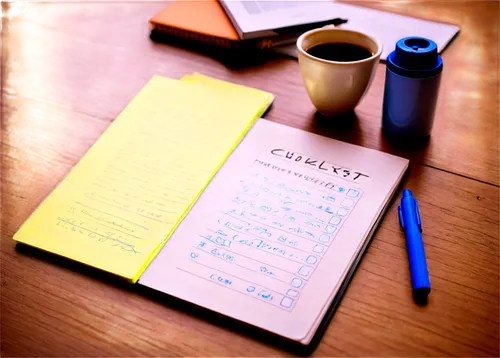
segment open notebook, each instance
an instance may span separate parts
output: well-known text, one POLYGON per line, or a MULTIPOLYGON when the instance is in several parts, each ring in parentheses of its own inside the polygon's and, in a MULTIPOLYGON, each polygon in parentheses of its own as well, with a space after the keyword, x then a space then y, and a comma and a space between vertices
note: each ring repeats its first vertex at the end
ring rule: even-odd
POLYGON ((311 345, 321 323, 327 319, 346 286, 384 211, 408 167, 408 160, 365 148, 348 144, 261 119, 255 124, 216 175, 171 237, 169 241, 139 280, 140 284, 204 307, 306 346, 311 345))
POLYGON ((313 347, 326 324, 340 298, 376 226, 409 165, 407 160, 380 152, 344 143, 257 118, 269 107, 274 97, 268 93, 195 74, 183 77, 180 81, 154 76, 111 125, 67 176, 39 206, 13 237, 16 241, 71 259, 176 297, 272 333, 304 347, 313 347))

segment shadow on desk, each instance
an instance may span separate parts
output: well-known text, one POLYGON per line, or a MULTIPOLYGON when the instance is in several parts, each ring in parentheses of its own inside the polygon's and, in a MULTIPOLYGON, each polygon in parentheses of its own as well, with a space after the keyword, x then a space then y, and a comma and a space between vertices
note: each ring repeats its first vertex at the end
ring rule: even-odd
MULTIPOLYGON (((153 300, 166 306, 171 309, 177 309, 197 319, 202 319, 210 323, 230 330, 241 335, 248 336, 268 345, 282 349, 296 355, 306 356, 311 354, 318 346, 336 311, 369 245, 379 228, 376 226, 363 246, 341 284, 338 291, 320 323, 310 344, 306 346, 253 326, 193 304, 146 287, 139 284, 133 284, 120 277, 66 258, 19 243, 16 246, 16 251, 27 256, 54 264, 71 271, 85 275, 98 281, 115 287, 121 290, 124 295, 134 293, 153 300)), ((386 206, 380 219, 384 218, 387 213, 386 206)), ((395 191, 397 195, 401 188, 395 191)))
MULTIPOLYGON (((363 133, 360 126, 360 120, 354 110, 342 115, 334 118, 326 117, 317 112, 313 113, 307 123, 309 123, 305 130, 330 138, 357 145, 366 146, 364 142, 363 133)), ((430 137, 415 138, 391 137, 384 134, 381 128, 379 128, 380 134, 380 141, 378 150, 395 155, 422 162, 427 152, 429 145, 430 137)))
MULTIPOLYGON (((66 258, 19 243, 16 246, 16 251, 25 255, 54 264, 72 271, 83 274, 99 281, 113 286, 124 291, 124 294, 132 292, 153 300, 170 308, 179 310, 197 319, 202 319, 210 323, 230 330, 242 335, 248 336, 268 345, 287 351, 295 355, 306 356, 311 354, 318 346, 336 311, 368 247, 379 228, 378 225, 374 230, 369 240, 367 240, 341 285, 338 292, 326 313, 309 345, 306 346, 261 329, 193 304, 146 287, 139 284, 133 284, 117 276, 66 258)), ((388 211, 384 210, 381 221, 388 211)), ((400 187, 396 192, 400 191, 400 187)))
POLYGON ((229 68, 234 69, 244 68, 261 65, 271 59, 280 56, 269 51, 257 49, 227 49, 199 41, 180 38, 169 35, 153 30, 150 35, 150 39, 154 42, 160 44, 173 46, 204 55, 212 58, 220 62, 229 68))
POLYGON ((133 284, 117 276, 49 252, 43 251, 26 245, 21 243, 17 243, 16 248, 17 252, 36 259, 45 261, 51 264, 55 264, 63 268, 89 277, 123 290, 123 294, 136 293, 140 295, 153 300, 166 306, 166 308, 179 310, 197 319, 202 319, 210 323, 250 337, 277 348, 282 349, 296 355, 306 356, 311 354, 314 350, 321 337, 315 337, 316 345, 311 345, 306 347, 278 336, 212 311, 157 291, 139 284, 133 284))

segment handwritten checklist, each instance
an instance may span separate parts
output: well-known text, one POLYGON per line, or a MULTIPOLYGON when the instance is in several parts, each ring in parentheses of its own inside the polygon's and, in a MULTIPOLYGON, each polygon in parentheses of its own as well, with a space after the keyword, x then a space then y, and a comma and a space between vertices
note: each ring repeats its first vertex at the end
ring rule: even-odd
POLYGON ((333 140, 261 119, 252 128, 224 164, 175 231, 167 244, 140 278, 138 283, 154 289, 294 340, 308 343, 331 304, 342 288, 365 247, 380 215, 408 165, 407 160, 333 140))
MULTIPOLYGON (((306 154, 278 148, 271 148, 263 154, 255 156, 243 149, 245 160, 241 170, 233 170, 231 176, 224 171, 215 177, 216 190, 209 186, 192 213, 186 219, 178 234, 183 242, 178 241, 171 246, 171 253, 176 255, 177 261, 176 270, 246 296, 288 312, 292 311, 301 298, 302 294, 341 230, 363 196, 360 184, 371 179, 368 174, 322 160, 306 154), (195 216, 207 218, 202 226, 195 216)), ((160 254, 159 263, 163 260, 160 254)))
POLYGON ((179 264, 179 269, 241 293, 283 309, 292 310, 302 291, 334 240, 336 235, 362 195, 361 190, 352 188, 341 183, 332 185, 329 189, 318 187, 313 183, 306 185, 299 181, 300 170, 281 175, 277 165, 264 166, 257 159, 247 174, 238 181, 239 186, 225 205, 225 210, 219 214, 214 223, 202 230, 190 249, 184 254, 190 263, 179 264))

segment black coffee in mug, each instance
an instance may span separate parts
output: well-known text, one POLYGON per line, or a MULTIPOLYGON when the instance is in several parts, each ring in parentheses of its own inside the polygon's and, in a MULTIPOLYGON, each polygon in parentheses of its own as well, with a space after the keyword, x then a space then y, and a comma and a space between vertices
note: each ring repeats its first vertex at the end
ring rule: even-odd
POLYGON ((309 48, 306 52, 312 56, 322 59, 330 61, 343 62, 347 62, 358 61, 369 58, 373 55, 371 51, 361 46, 349 43, 325 43, 323 44, 319 44, 309 48))

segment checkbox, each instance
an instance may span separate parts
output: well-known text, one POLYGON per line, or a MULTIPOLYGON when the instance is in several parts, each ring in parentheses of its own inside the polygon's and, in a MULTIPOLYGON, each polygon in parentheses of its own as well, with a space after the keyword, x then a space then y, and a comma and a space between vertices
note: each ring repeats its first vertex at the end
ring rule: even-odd
POLYGON ((306 266, 302 266, 298 272, 299 275, 307 277, 308 276, 309 276, 312 270, 311 268, 306 266))
POLYGON ((315 256, 311 255, 307 257, 306 262, 307 263, 312 265, 316 264, 316 263, 318 260, 319 259, 315 256))
POLYGON ((322 253, 324 250, 324 246, 318 244, 313 248, 313 252, 318 253, 322 253))
POLYGON ((337 216, 333 216, 330 220, 329 222, 333 225, 337 225, 341 222, 341 218, 337 216))
POLYGON ((280 305, 286 308, 290 308, 292 305, 294 301, 294 300, 289 297, 286 297, 286 296, 281 300, 280 305))
POLYGON ((344 199, 341 204, 341 206, 349 208, 353 206, 354 202, 353 200, 349 199, 344 199))
POLYGON ((337 215, 341 216, 345 216, 347 215, 349 211, 345 208, 340 208, 339 210, 338 208, 337 215))
POLYGON ((336 231, 336 227, 331 225, 328 225, 325 230, 328 234, 332 234, 336 231))
POLYGON ((358 197, 360 193, 358 190, 354 189, 349 189, 348 193, 347 191, 347 196, 350 197, 358 197))
POLYGON ((291 285, 296 288, 300 288, 302 285, 303 284, 303 280, 298 278, 293 278, 291 282, 291 285))
POLYGON ((324 234, 320 236, 319 241, 323 243, 328 243, 330 239, 330 236, 329 236, 325 234, 324 234))

